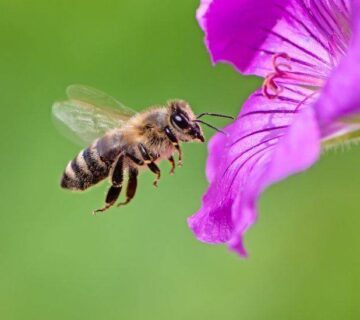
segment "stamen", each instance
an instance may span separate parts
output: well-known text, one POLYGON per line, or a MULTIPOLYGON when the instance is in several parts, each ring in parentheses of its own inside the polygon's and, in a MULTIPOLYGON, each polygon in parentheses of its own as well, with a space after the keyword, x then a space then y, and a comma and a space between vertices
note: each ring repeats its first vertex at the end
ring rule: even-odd
POLYGON ((272 61, 274 72, 270 73, 265 79, 262 87, 262 91, 264 96, 270 99, 274 99, 278 97, 281 93, 283 89, 279 84, 278 80, 289 80, 293 83, 296 83, 300 85, 314 87, 321 87, 324 81, 321 78, 307 74, 296 72, 290 71, 293 69, 289 63, 279 62, 279 59, 284 59, 291 62, 291 57, 286 53, 278 53, 273 56, 272 61))
POLYGON ((291 65, 289 64, 284 63, 280 63, 278 62, 279 58, 282 58, 288 60, 286 61, 291 61, 291 60, 290 56, 286 53, 278 53, 274 55, 272 59, 272 63, 276 72, 280 72, 278 73, 285 72, 279 68, 282 67, 284 67, 288 69, 289 70, 291 70, 291 65))

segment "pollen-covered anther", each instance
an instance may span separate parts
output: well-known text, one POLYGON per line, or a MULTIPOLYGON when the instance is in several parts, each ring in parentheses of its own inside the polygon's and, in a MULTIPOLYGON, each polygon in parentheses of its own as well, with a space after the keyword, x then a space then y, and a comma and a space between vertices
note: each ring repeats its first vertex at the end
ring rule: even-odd
POLYGON ((312 89, 320 88, 324 85, 324 81, 320 76, 305 73, 297 72, 293 71, 291 65, 278 60, 283 59, 290 61, 292 60, 288 54, 284 53, 276 53, 272 59, 272 63, 274 71, 265 77, 262 87, 262 91, 264 96, 270 99, 274 99, 277 98, 284 88, 279 84, 279 80, 285 83, 296 83, 299 85, 309 88, 314 88, 312 89))
POLYGON ((282 90, 282 87, 277 84, 276 84, 275 80, 277 77, 276 73, 271 73, 273 74, 268 75, 265 79, 262 86, 262 92, 264 96, 270 99, 273 99, 277 98, 280 94, 282 90))
POLYGON ((291 70, 291 65, 283 62, 279 62, 279 59, 285 59, 289 61, 291 60, 290 56, 285 53, 278 53, 273 56, 272 61, 274 72, 270 73, 269 75, 265 77, 262 88, 263 95, 270 99, 274 99, 278 97, 283 90, 281 86, 275 81, 277 79, 286 78, 286 74, 291 70))
POLYGON ((291 65, 286 63, 280 62, 279 63, 279 59, 284 59, 288 61, 292 61, 291 60, 290 56, 286 53, 282 52, 284 53, 278 53, 274 55, 272 59, 272 63, 274 68, 277 73, 284 73, 285 71, 286 70, 281 70, 280 67, 284 67, 289 70, 291 70, 291 65))

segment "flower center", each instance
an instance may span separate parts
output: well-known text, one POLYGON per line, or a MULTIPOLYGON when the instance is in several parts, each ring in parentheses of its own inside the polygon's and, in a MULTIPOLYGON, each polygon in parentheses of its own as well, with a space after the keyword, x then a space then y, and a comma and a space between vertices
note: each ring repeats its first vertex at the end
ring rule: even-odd
POLYGON ((323 86, 324 80, 310 74, 292 71, 292 67, 290 63, 292 59, 287 53, 276 53, 272 59, 272 63, 274 71, 267 75, 263 83, 262 88, 263 95, 270 99, 274 99, 278 97, 281 93, 283 89, 282 84, 295 84, 303 86, 314 90, 315 91, 323 86), (285 60, 285 62, 280 60, 285 60))

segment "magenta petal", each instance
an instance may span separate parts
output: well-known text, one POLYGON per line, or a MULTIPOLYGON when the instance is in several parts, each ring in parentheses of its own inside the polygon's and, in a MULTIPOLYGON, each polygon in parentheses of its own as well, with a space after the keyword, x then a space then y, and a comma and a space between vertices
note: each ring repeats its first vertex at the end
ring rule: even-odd
MULTIPOLYGON (((219 167, 224 160, 226 156, 226 153, 224 152, 225 146, 227 142, 227 135, 221 134, 217 134, 209 141, 208 146, 208 156, 206 168, 206 175, 209 182, 211 182, 216 176, 216 171, 217 173, 219 167)), ((231 125, 229 125, 227 130, 229 130, 231 125)))
POLYGON ((321 126, 325 127, 338 120, 345 117, 360 113, 360 92, 359 88, 360 80, 360 0, 353 1, 352 38, 346 57, 344 56, 339 65, 331 74, 325 86, 322 91, 321 95, 315 106, 316 113, 321 126))
MULTIPOLYGON (((277 2, 273 0, 213 0, 210 4, 202 2, 198 12, 198 20, 206 34, 206 42, 214 62, 224 61, 229 62, 236 66, 240 70, 245 72, 258 52, 256 51, 262 44, 268 35, 259 28, 258 22, 262 20, 262 26, 271 30, 283 14, 273 6, 277 2)), ((281 1, 284 5, 289 1, 285 0, 281 1)))
POLYGON ((196 17, 197 19, 201 28, 204 30, 205 30, 205 21, 204 16, 206 13, 210 4, 211 4, 213 0, 202 0, 200 5, 198 9, 197 8, 196 17))
MULTIPOLYGON (((278 0, 217 0, 207 1, 203 0, 197 15, 200 24, 205 33, 205 40, 213 62, 227 62, 233 64, 241 73, 265 76, 273 69, 272 58, 274 54, 284 52, 293 58, 293 71, 300 71, 309 73, 314 72, 326 75, 331 64, 331 59, 329 53, 329 40, 331 35, 327 33, 321 24, 325 23, 316 18, 316 13, 324 8, 313 8, 314 1, 278 0)), ((333 7, 337 10, 342 7, 335 6, 338 1, 334 1, 333 7)), ((327 3, 326 10, 330 10, 331 6, 327 3)))
POLYGON ((272 153, 270 160, 263 172, 257 180, 253 181, 249 189, 236 199, 234 206, 234 210, 237 214, 234 215, 234 223, 235 227, 232 237, 229 241, 230 248, 242 255, 243 253, 243 235, 255 220, 256 216, 256 201, 260 194, 266 187, 291 175, 308 169, 318 158, 320 154, 320 131, 315 117, 312 108, 306 108, 298 115, 284 137, 280 141, 272 153))
POLYGON ((199 240, 210 243, 228 243, 230 248, 243 256, 246 254, 242 241, 244 233, 256 219, 256 201, 259 195, 267 186, 287 176, 305 169, 315 162, 319 154, 320 144, 320 134, 311 108, 307 108, 305 112, 295 112, 296 107, 308 92, 300 91, 305 89, 296 88, 296 90, 285 89, 280 97, 274 100, 265 99, 259 91, 253 94, 246 103, 236 122, 225 129, 228 134, 225 144, 223 138, 214 137, 210 151, 217 151, 210 155, 211 176, 209 189, 204 196, 201 209, 187 221, 199 240))

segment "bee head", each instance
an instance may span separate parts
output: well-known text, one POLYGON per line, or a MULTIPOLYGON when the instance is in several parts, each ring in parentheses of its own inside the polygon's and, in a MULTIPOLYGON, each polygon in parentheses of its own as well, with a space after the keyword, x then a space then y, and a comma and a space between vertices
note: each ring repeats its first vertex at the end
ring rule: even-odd
POLYGON ((205 141, 202 130, 198 123, 196 121, 196 117, 191 108, 187 102, 183 100, 173 100, 168 102, 168 106, 170 113, 170 123, 176 133, 178 137, 181 141, 189 141, 196 140, 201 142, 205 141))

